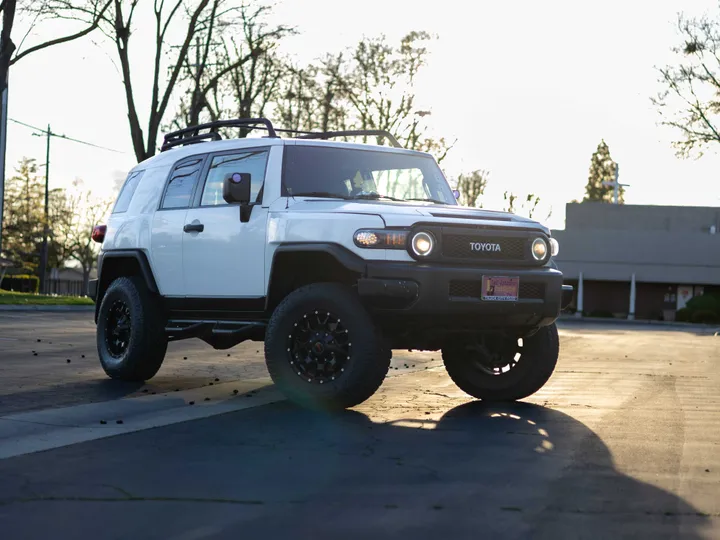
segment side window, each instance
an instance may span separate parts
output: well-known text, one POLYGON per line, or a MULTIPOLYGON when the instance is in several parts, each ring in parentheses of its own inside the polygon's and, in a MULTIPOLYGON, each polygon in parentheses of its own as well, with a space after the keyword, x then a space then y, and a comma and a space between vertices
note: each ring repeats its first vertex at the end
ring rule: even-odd
POLYGON ((202 167, 203 161, 202 157, 195 157, 177 164, 173 170, 166 189, 161 207, 163 209, 167 209, 188 208, 190 205, 193 189, 199 177, 202 167))
POLYGON ((222 195, 224 178, 234 173, 249 173, 251 177, 251 200, 257 200, 264 181, 266 167, 268 156, 268 150, 261 149, 216 156, 212 159, 208 172, 201 200, 201 206, 227 205, 222 195))
POLYGON ((118 213, 123 213, 127 211, 131 202, 132 198, 140 180, 144 173, 144 171, 137 171, 130 173, 119 193, 117 200, 112 212, 113 214, 118 213))

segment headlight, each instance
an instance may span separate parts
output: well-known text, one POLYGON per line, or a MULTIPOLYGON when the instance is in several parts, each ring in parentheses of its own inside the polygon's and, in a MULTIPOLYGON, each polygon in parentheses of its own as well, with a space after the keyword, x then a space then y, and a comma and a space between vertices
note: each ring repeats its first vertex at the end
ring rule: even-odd
POLYGON ((532 244, 532 252, 533 256, 536 260, 540 261, 546 258, 548 252, 548 248, 547 244, 544 239, 540 238, 536 238, 532 244))
POLYGON ((415 255, 422 257, 428 256, 433 251, 435 243, 433 236, 426 232, 418 232, 413 237, 411 243, 411 248, 415 255))
POLYGON ((359 247, 366 248, 389 249, 405 249, 408 235, 408 231, 400 230, 384 230, 359 230, 354 233, 354 243, 359 247))
POLYGON ((550 244, 551 256, 555 257, 556 256, 558 255, 559 251, 559 245, 558 241, 554 238, 550 238, 549 240, 550 244))

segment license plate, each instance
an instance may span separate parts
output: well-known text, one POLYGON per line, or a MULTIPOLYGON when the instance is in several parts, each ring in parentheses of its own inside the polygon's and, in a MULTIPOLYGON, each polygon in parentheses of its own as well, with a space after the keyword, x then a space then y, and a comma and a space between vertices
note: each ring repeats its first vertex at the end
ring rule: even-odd
POLYGON ((482 281, 482 287, 481 296, 482 300, 491 301, 517 301, 519 293, 519 277, 493 276, 483 276, 482 281))

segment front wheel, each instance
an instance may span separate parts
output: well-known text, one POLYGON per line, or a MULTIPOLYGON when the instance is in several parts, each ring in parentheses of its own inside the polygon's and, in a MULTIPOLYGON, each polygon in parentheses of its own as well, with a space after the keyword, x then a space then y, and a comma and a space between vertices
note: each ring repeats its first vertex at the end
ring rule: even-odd
POLYGON ((556 324, 541 328, 532 336, 521 339, 492 334, 484 335, 472 340, 468 340, 443 348, 443 358, 448 374, 459 388, 473 397, 487 401, 514 401, 530 396, 543 387, 554 371, 559 353, 559 340, 556 324))
POLYGON ((322 283, 302 287, 289 294, 274 311, 266 331, 265 350, 267 368, 274 383, 293 401, 307 407, 331 410, 349 408, 365 401, 377 391, 388 372, 391 354, 383 345, 381 336, 356 294, 350 288, 334 283, 322 283))

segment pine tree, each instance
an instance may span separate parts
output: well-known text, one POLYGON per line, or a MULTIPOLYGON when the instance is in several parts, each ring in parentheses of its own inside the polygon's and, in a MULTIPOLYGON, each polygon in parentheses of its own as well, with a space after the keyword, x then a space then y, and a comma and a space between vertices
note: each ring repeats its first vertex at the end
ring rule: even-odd
MULTIPOLYGON (((593 154, 591 160, 588 181, 585 189, 586 193, 583 201, 609 202, 612 203, 614 199, 614 193, 613 186, 609 186, 603 185, 603 182, 613 182, 615 179, 615 170, 616 164, 611 158, 609 148, 603 139, 593 154)), ((620 186, 618 201, 620 203, 624 203, 624 189, 620 186)))
POLYGON ((15 175, 6 181, 4 223, 5 238, 3 243, 8 255, 14 260, 22 262, 26 268, 33 269, 39 264, 39 248, 42 242, 44 215, 43 210, 44 202, 44 184, 37 172, 37 166, 34 159, 23 158, 20 163, 15 175))

